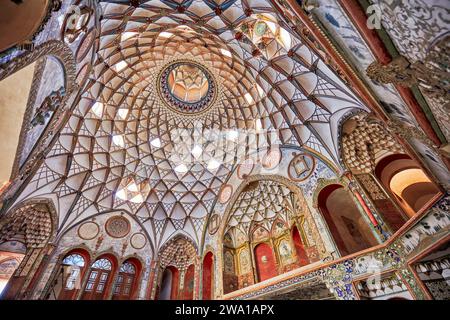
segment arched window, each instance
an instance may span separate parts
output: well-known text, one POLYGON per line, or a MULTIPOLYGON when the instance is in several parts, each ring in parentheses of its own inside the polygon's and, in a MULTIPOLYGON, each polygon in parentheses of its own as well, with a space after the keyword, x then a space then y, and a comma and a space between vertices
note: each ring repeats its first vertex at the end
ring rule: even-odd
POLYGON ((119 270, 119 272, 113 291, 113 300, 127 300, 132 299, 136 288, 136 281, 138 273, 137 269, 134 263, 127 261, 122 264, 119 270))
POLYGON ((7 252, 0 252, 0 298, 3 291, 7 285, 8 281, 13 275, 16 270, 19 266, 22 260, 24 255, 22 254, 7 252))
POLYGON ((340 185, 334 184, 328 186, 321 190, 318 199, 318 206, 327 224, 333 238, 341 255, 343 256, 369 248, 377 244, 371 229, 364 219, 353 199, 347 191, 340 185))
POLYGON ((412 217, 429 203, 436 195, 440 193, 439 189, 428 177, 415 161, 408 156, 403 154, 394 154, 386 157, 379 161, 376 167, 375 172, 376 176, 381 182, 387 191, 389 191, 406 214, 408 216, 396 222, 392 216, 391 218, 395 231, 405 222, 407 218, 412 217))
POLYGON ((266 243, 261 243, 256 246, 254 250, 255 254, 256 267, 259 281, 263 281, 269 279, 278 275, 276 262, 275 258, 274 253, 271 246, 266 243))
POLYGON ((205 256, 203 262, 202 283, 203 284, 202 291, 202 296, 203 300, 211 300, 212 296, 213 288, 213 263, 214 257, 212 253, 208 252, 205 256))
POLYGON ((112 263, 109 259, 105 258, 100 258, 93 263, 86 283, 82 298, 84 300, 100 300, 106 298, 107 290, 108 285, 112 276, 113 267, 112 263))
POLYGON ((81 282, 84 272, 86 264, 86 260, 81 254, 77 253, 71 253, 66 256, 63 260, 61 266, 62 277, 63 281, 62 286, 60 293, 58 297, 59 300, 70 300, 75 298, 77 293, 81 287, 81 282))

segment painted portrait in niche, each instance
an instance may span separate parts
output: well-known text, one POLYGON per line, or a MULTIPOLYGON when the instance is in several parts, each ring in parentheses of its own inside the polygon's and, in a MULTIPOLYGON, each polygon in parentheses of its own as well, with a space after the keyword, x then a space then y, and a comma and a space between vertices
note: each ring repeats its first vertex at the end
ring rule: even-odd
POLYGON ((247 239, 244 233, 238 229, 237 231, 236 229, 236 247, 238 247, 246 241, 247 239))
POLYGON ((224 244, 231 247, 232 245, 233 247, 233 243, 231 235, 228 233, 226 233, 224 237, 224 244))
POLYGON ((224 269, 225 273, 234 273, 234 259, 233 255, 230 251, 226 251, 224 257, 224 269))
POLYGON ((245 274, 249 272, 251 272, 251 268, 249 252, 248 249, 243 249, 242 251, 241 249, 239 256, 240 268, 241 274, 245 274))
POLYGON ((283 263, 289 263, 293 261, 293 253, 292 248, 290 244, 287 240, 281 240, 279 246, 279 252, 281 259, 283 263))
POLYGON ((266 238, 269 237, 269 233, 266 229, 262 227, 258 227, 253 233, 253 239, 256 241, 258 241, 266 238))
POLYGON ((282 234, 285 230, 285 224, 281 221, 277 221, 274 225, 273 230, 273 234, 274 236, 278 236, 282 234))
POLYGON ((353 238, 357 244, 366 243, 367 243, 367 241, 361 233, 358 227, 354 221, 344 216, 341 216, 342 219, 348 231, 353 238))
POLYGON ((291 179, 295 181, 300 182, 306 180, 313 172, 315 168, 315 158, 308 154, 304 153, 303 154, 299 154, 294 157, 291 161, 288 168, 288 174, 291 179))

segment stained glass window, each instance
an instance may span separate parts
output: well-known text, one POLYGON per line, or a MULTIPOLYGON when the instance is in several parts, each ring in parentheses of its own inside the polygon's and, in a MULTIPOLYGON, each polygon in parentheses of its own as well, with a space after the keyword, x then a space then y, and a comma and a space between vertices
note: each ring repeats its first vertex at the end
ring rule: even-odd
POLYGON ((72 254, 68 256, 64 258, 64 259, 62 262, 63 265, 73 266, 84 267, 85 263, 85 261, 83 257, 81 255, 77 254, 72 254))
POLYGON ((99 259, 93 263, 92 268, 104 270, 108 270, 109 272, 112 268, 112 265, 110 261, 108 259, 102 258, 104 259, 99 259))
POLYGON ((128 262, 124 262, 126 263, 123 263, 120 269, 120 272, 130 274, 135 274, 135 269, 134 265, 128 262))

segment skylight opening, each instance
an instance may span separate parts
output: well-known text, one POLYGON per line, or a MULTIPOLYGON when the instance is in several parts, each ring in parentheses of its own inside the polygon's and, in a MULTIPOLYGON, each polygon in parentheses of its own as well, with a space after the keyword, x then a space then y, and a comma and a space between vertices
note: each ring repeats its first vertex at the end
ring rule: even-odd
POLYGON ((127 61, 122 61, 118 62, 118 63, 113 66, 115 67, 113 67, 116 72, 119 72, 125 69, 128 65, 126 62, 127 61))
POLYGON ((127 186, 127 189, 132 192, 138 192, 139 190, 137 185, 135 185, 137 184, 133 182, 131 183, 127 186))
POLYGON ((114 135, 112 139, 113 143, 117 146, 123 148, 125 145, 125 141, 123 136, 121 135, 114 135))
POLYGON ((262 130, 263 126, 262 128, 262 123, 260 119, 256 119, 255 122, 255 129, 258 131, 262 130))
POLYGON ((177 166, 177 168, 176 166, 174 170, 177 172, 182 173, 186 173, 188 170, 187 166, 185 164, 181 164, 177 166))
POLYGON ((221 48, 220 50, 223 55, 228 57, 231 58, 232 56, 231 52, 225 49, 221 48))
POLYGON ((127 109, 119 109, 117 113, 119 117, 123 120, 125 120, 129 112, 129 110, 127 109))
POLYGON ((116 192, 116 197, 122 200, 126 200, 124 201, 128 200, 127 198, 127 194, 125 190, 124 189, 120 189, 120 190, 116 192))
POLYGON ((126 32, 122 33, 121 37, 121 41, 123 42, 132 38, 136 36, 137 34, 138 36, 138 32, 126 32))
POLYGON ((248 104, 253 104, 254 102, 254 100, 251 94, 250 93, 246 93, 244 96, 244 97, 246 100, 248 104))
POLYGON ((220 162, 214 159, 212 159, 208 162, 207 169, 210 170, 214 170, 218 168, 221 164, 220 162))
POLYGON ((200 145, 195 145, 191 151, 192 155, 196 158, 199 158, 201 155, 203 151, 203 150, 200 145))
POLYGON ((153 139, 150 143, 150 144, 156 148, 160 148, 161 146, 161 140, 158 138, 153 139))
POLYGON ((173 36, 174 34, 170 32, 168 32, 164 31, 160 33, 159 36, 163 38, 169 38, 173 36))
POLYGON ((239 132, 236 130, 228 130, 226 134, 226 136, 227 140, 234 141, 236 141, 239 135, 239 132))
POLYGON ((95 102, 91 108, 91 111, 99 118, 101 118, 103 114, 104 108, 104 104, 100 102, 95 102))

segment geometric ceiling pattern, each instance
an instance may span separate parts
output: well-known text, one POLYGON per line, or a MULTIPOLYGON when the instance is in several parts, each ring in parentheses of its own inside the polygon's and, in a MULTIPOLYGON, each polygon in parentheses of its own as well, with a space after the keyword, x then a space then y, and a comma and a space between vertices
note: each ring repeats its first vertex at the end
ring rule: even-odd
POLYGON ((251 237, 251 232, 258 228, 263 228, 268 233, 272 231, 274 222, 281 222, 283 226, 287 226, 296 211, 294 208, 298 207, 298 199, 290 189, 284 185, 274 181, 266 180, 261 180, 250 183, 241 193, 234 204, 231 210, 231 215, 226 226, 225 233, 233 247, 238 247, 245 241, 249 241, 251 237))
POLYGON ((159 0, 145 1, 112 0, 100 2, 103 14, 100 22, 99 46, 89 83, 68 122, 34 179, 34 188, 57 196, 62 217, 67 215, 67 225, 101 211, 123 208, 135 215, 143 223, 157 249, 179 231, 185 232, 198 244, 220 188, 236 167, 236 163, 254 149, 274 144, 303 146, 314 150, 338 166, 337 127, 342 116, 351 110, 367 110, 348 88, 313 51, 304 44, 268 0, 245 1, 159 0), (167 102, 158 90, 161 73, 171 64, 180 61, 201 65, 210 77, 217 92, 210 105, 195 112, 183 112, 167 106, 167 102), (247 132, 270 133, 271 138, 250 140, 247 132))

